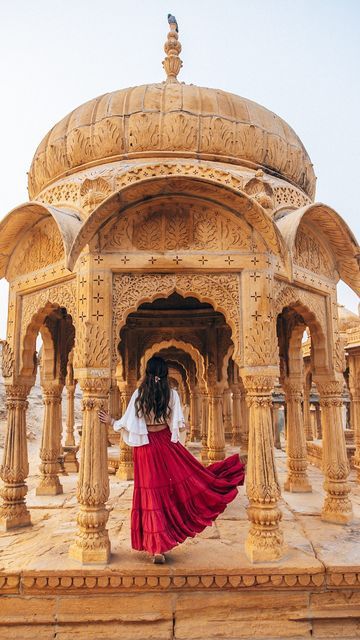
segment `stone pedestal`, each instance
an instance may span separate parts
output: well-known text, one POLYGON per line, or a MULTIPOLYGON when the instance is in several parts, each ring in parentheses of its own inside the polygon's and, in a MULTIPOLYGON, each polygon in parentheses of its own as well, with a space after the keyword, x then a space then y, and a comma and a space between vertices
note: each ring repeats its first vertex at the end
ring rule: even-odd
POLYGON ((245 547, 247 555, 252 562, 262 562, 278 560, 283 554, 283 536, 279 525, 282 515, 277 503, 280 497, 280 489, 275 466, 274 457, 271 410, 274 381, 272 377, 265 376, 247 375, 242 378, 245 387, 249 409, 249 440, 246 485, 250 504, 247 510, 250 523, 250 528, 245 547))
POLYGON ((64 446, 64 467, 67 473, 77 473, 79 470, 79 463, 77 459, 77 453, 79 449, 79 446, 64 446))
POLYGON ((323 441, 323 469, 325 477, 324 488, 327 494, 324 503, 321 516, 323 520, 331 522, 345 524, 351 522, 353 517, 352 506, 349 498, 350 486, 347 480, 350 470, 347 457, 345 439, 342 421, 342 380, 323 380, 317 384, 320 395, 323 441))
POLYGON ((27 526, 31 524, 30 514, 26 506, 25 499, 27 488, 25 481, 29 471, 26 435, 26 412, 28 405, 27 398, 30 387, 23 385, 6 385, 7 430, 2 464, 0 468, 0 476, 4 483, 0 491, 2 502, 0 509, 0 530, 9 530, 14 528, 27 526))
POLYGON ((63 384, 56 382, 50 382, 42 384, 44 409, 42 439, 40 453, 41 462, 40 467, 41 478, 38 486, 36 489, 36 495, 55 495, 63 493, 63 488, 60 482, 58 475, 61 470, 59 462, 59 457, 62 452, 61 443, 61 397, 63 384))
POLYGON ((109 515, 105 505, 109 495, 109 484, 107 464, 107 437, 106 426, 99 421, 98 412, 101 408, 107 410, 107 394, 110 382, 106 379, 98 379, 86 378, 79 381, 83 392, 82 406, 83 410, 83 422, 80 465, 77 493, 80 510, 77 517, 77 530, 75 539, 69 551, 70 557, 83 563, 107 563, 110 557, 110 543, 106 525, 109 515))

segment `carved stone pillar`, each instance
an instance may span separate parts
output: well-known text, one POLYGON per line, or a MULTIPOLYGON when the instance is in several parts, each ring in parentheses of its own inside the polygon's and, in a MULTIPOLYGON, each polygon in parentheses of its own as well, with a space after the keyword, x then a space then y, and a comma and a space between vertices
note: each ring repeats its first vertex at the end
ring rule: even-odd
POLYGON ((83 409, 83 421, 79 478, 77 490, 77 496, 80 508, 77 518, 77 531, 75 540, 70 549, 69 553, 70 557, 83 563, 107 563, 110 556, 110 543, 106 525, 109 515, 105 505, 109 495, 108 463, 107 458, 107 433, 106 426, 99 421, 98 413, 100 409, 107 409, 108 402, 107 397, 110 381, 105 378, 85 378, 79 380, 83 395, 82 405, 83 409))
POLYGON ((202 418, 201 423, 201 441, 202 445, 201 454, 201 459, 204 464, 208 461, 208 441, 209 421, 210 413, 209 400, 209 396, 205 390, 201 397, 201 403, 202 407, 201 414, 202 418))
POLYGON ((66 472, 78 472, 79 468, 79 464, 76 455, 79 448, 75 443, 74 430, 74 401, 76 384, 66 383, 67 399, 67 411, 65 444, 63 448, 64 452, 64 465, 66 472))
POLYGON ((246 391, 247 400, 249 408, 249 443, 246 482, 247 492, 250 504, 247 510, 250 523, 250 528, 245 547, 247 555, 252 562, 272 561, 280 558, 283 554, 283 535, 279 525, 282 515, 278 505, 280 490, 274 459, 272 424, 271 416, 272 394, 275 379, 271 376, 247 375, 242 378, 246 391))
POLYGON ((273 432, 274 442, 275 448, 280 449, 281 449, 280 433, 279 414, 279 404, 275 402, 273 402, 272 411, 273 432))
POLYGON ((211 463, 215 461, 225 459, 225 439, 222 407, 223 397, 223 388, 215 385, 210 388, 210 406, 209 425, 207 445, 208 447, 208 461, 211 463))
POLYGON ((42 384, 44 409, 42 439, 40 451, 40 460, 41 458, 40 471, 41 475, 40 482, 36 490, 36 495, 55 495, 63 493, 63 488, 58 477, 59 469, 59 457, 62 452, 61 441, 61 400, 63 383, 57 382, 45 382, 42 384))
POLYGON ((249 408, 246 397, 246 393, 242 391, 240 400, 241 408, 241 443, 245 452, 249 451, 248 450, 249 438, 249 408))
POLYGON ((344 432, 342 422, 342 390, 343 384, 341 380, 330 379, 317 382, 320 398, 322 427, 323 461, 323 470, 325 477, 324 488, 327 493, 322 510, 322 519, 330 522, 341 523, 348 523, 353 519, 352 506, 349 499, 350 487, 347 481, 350 469, 347 457, 344 432))
POLYGON ((360 353, 358 348, 353 353, 349 354, 348 360, 349 370, 349 381, 350 403, 350 427, 354 434, 355 452, 353 459, 353 463, 357 473, 357 480, 360 484, 360 353))
POLYGON ((232 433, 233 429, 232 424, 232 392, 229 387, 223 390, 223 418, 224 426, 225 442, 232 442, 232 433))
POLYGON ((67 410, 66 429, 65 447, 70 447, 75 446, 74 427, 74 404, 75 388, 75 384, 66 384, 67 400, 67 410))
POLYGON ((2 464, 0 468, 0 475, 4 483, 0 491, 3 502, 0 508, 0 529, 5 530, 26 526, 31 524, 30 514, 26 506, 25 499, 27 488, 25 481, 29 471, 26 436, 26 412, 28 405, 27 397, 31 387, 23 385, 6 385, 7 430, 2 464))
POLYGON ((313 430, 311 421, 310 408, 310 390, 306 385, 304 389, 303 406, 303 414, 305 437, 307 441, 313 441, 313 430))
POLYGON ((238 384, 234 384, 231 386, 232 394, 232 445, 237 446, 241 444, 242 413, 241 402, 242 395, 241 390, 238 384))
POLYGON ((190 441, 198 441, 201 437, 201 422, 202 400, 202 395, 200 389, 196 386, 191 393, 190 406, 191 425, 190 436, 190 441))
MULTIPOLYGON (((120 438, 119 465, 116 473, 116 477, 123 480, 134 480, 133 457, 133 448, 126 444, 123 439, 120 430, 120 438)), ((121 387, 122 404, 125 411, 135 387, 120 383, 121 387)))
POLYGON ((322 439, 322 426, 321 411, 321 407, 319 403, 315 403, 315 413, 316 431, 316 435, 317 439, 322 439))
POLYGON ((287 424, 287 439, 286 444, 288 475, 284 485, 285 491, 298 492, 311 492, 312 490, 307 474, 307 456, 304 426, 302 408, 302 393, 303 385, 301 380, 297 380, 293 378, 287 378, 284 382, 283 386, 285 393, 287 408, 286 416, 287 424))

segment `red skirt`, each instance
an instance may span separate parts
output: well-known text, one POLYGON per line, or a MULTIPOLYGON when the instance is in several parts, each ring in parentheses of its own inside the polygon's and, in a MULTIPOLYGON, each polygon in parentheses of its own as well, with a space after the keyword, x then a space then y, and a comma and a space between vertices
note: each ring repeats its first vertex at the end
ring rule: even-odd
POLYGON ((175 443, 171 442, 171 433, 169 427, 157 432, 149 432, 149 444, 133 448, 134 468, 134 488, 131 518, 131 535, 132 549, 145 550, 151 554, 164 553, 182 542, 188 537, 193 537, 209 526, 236 496, 238 492, 237 486, 244 483, 244 466, 237 453, 205 467, 179 442, 175 443))

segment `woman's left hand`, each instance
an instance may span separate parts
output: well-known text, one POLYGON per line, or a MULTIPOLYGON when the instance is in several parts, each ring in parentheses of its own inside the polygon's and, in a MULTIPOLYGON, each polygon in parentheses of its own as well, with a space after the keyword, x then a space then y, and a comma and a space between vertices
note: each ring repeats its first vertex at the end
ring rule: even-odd
POLYGON ((106 424, 112 424, 112 418, 109 413, 101 409, 102 410, 99 410, 98 414, 100 421, 106 424))

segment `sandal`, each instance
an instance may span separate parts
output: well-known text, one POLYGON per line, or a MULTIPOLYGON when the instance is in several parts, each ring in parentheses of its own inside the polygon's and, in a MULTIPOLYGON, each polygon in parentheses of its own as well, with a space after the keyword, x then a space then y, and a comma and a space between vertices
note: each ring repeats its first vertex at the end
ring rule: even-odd
POLYGON ((164 555, 160 553, 153 555, 153 563, 156 564, 164 564, 166 561, 166 559, 164 555))

